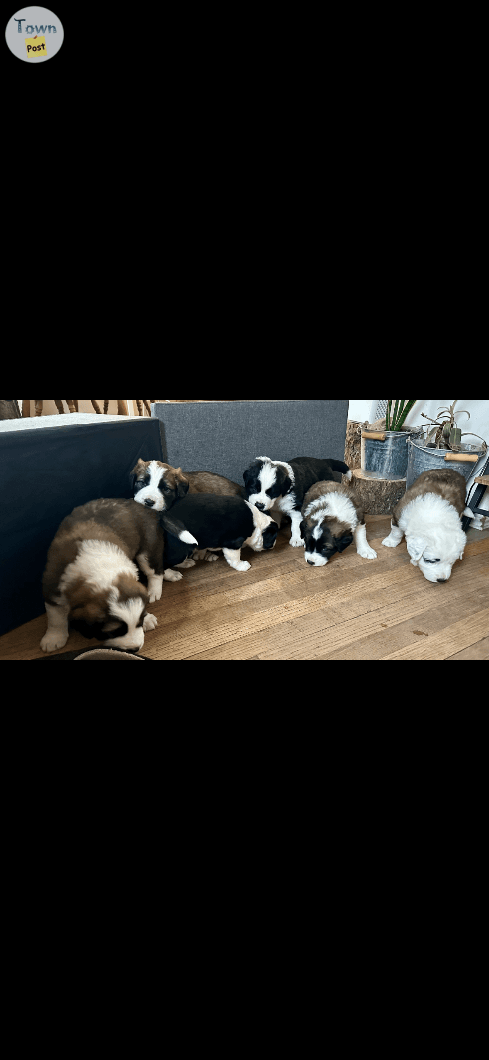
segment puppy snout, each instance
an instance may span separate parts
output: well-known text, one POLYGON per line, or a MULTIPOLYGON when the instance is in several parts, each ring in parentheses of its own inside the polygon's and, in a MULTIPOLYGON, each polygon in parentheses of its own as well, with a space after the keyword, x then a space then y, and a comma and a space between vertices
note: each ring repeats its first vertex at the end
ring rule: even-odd
POLYGON ((308 565, 315 566, 314 561, 311 560, 307 560, 308 565))
POLYGON ((145 505, 146 506, 150 508, 154 507, 155 503, 155 501, 151 499, 146 499, 144 503, 145 505))
POLYGON ((261 511, 263 511, 265 510, 265 506, 263 503, 259 502, 255 502, 255 506, 261 511))
POLYGON ((449 579, 443 578, 439 578, 438 577, 437 582, 441 584, 446 582, 449 579))

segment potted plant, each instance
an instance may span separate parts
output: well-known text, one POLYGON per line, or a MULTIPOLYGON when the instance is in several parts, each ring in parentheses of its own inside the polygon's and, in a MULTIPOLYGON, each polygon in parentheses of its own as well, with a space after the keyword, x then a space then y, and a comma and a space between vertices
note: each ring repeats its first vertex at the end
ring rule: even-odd
POLYGON ((420 428, 416 427, 405 427, 405 420, 415 405, 418 399, 392 399, 387 402, 387 411, 385 420, 372 425, 372 429, 362 430, 362 470, 370 473, 377 477, 388 479, 405 478, 407 473, 408 457, 408 440, 414 434, 419 436, 420 428))
MULTIPOLYGON (((487 451, 487 444, 483 438, 471 432, 463 432, 456 426, 455 409, 457 399, 448 407, 440 407, 438 417, 434 420, 422 413, 423 418, 434 426, 426 429, 426 438, 411 438, 409 445, 407 480, 407 489, 413 484, 422 472, 439 468, 449 467, 462 473, 467 481, 475 471, 477 464, 487 451), (468 434, 480 439, 482 445, 476 446, 462 442, 462 438, 468 434)), ((465 412, 470 420, 470 413, 466 410, 458 410, 457 414, 465 412)))

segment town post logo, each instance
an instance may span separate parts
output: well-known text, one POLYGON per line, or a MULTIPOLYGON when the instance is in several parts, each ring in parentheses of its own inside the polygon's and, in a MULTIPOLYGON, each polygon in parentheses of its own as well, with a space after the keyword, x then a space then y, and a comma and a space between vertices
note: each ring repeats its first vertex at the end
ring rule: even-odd
POLYGON ((9 21, 6 28, 6 42, 11 52, 23 61, 36 65, 47 61, 57 54, 63 42, 64 32, 60 21, 54 13, 48 9, 38 6, 32 6, 23 8, 16 12, 9 21))

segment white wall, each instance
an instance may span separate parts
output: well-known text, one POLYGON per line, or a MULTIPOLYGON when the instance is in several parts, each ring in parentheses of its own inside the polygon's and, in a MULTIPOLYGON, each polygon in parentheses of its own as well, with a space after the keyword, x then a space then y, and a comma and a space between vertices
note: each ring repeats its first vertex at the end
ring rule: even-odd
POLYGON ((350 400, 349 405, 349 412, 348 417, 350 420, 362 422, 369 419, 371 406, 373 399, 371 400, 350 400))

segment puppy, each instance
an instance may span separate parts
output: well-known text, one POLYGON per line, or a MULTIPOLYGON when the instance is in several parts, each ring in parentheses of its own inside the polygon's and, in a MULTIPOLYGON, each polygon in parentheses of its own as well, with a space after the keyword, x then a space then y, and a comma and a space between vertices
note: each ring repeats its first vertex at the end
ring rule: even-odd
POLYGON ((263 511, 280 511, 290 516, 292 524, 292 535, 290 541, 291 547, 300 547, 304 545, 300 530, 302 518, 302 509, 307 492, 318 481, 334 481, 341 482, 341 475, 349 472, 347 465, 342 462, 334 460, 322 460, 308 457, 296 458, 289 462, 273 461, 267 457, 258 457, 244 473, 245 491, 246 499, 263 511))
POLYGON ((165 562, 173 566, 180 565, 189 552, 189 548, 182 539, 182 535, 176 536, 171 524, 171 519, 176 518, 198 542, 200 548, 222 550, 228 564, 238 571, 244 572, 250 569, 250 563, 241 560, 241 549, 248 545, 255 551, 274 548, 279 528, 273 520, 248 502, 236 496, 219 496, 207 494, 189 495, 175 504, 170 519, 166 513, 160 518, 166 531, 165 552, 165 562))
MULTIPOLYGON (((191 472, 182 472, 181 468, 176 469, 159 461, 144 461, 140 459, 133 471, 133 495, 137 502, 158 512, 168 511, 176 501, 188 494, 204 493, 217 495, 244 497, 244 488, 231 480, 217 474, 205 471, 191 472)), ((178 566, 185 568, 193 567, 197 559, 205 559, 211 563, 219 558, 212 553, 206 554, 207 549, 194 551, 193 558, 189 558, 178 566)))
POLYGON ((445 583, 450 577, 454 561, 463 557, 467 537, 462 530, 461 518, 472 513, 465 506, 466 482, 462 474, 454 470, 440 469, 423 472, 394 509, 391 524, 391 534, 381 543, 387 547, 397 547, 405 534, 407 547, 413 565, 420 568, 426 580, 432 583, 445 583))
POLYGON ((322 481, 315 484, 306 495, 302 511, 302 521, 300 530, 305 543, 305 560, 311 566, 325 566, 336 552, 342 553, 354 540, 359 555, 366 559, 377 559, 377 554, 367 543, 363 509, 361 500, 352 486, 346 482, 339 484, 335 482, 322 481))
POLYGON ((158 461, 144 461, 140 458, 132 473, 133 479, 133 497, 139 503, 160 512, 169 510, 173 504, 187 494, 203 493, 219 495, 229 495, 244 496, 244 488, 223 476, 208 471, 182 472, 181 468, 176 469, 165 463, 158 461))
MULTIPOLYGON (((51 652, 66 645, 69 634, 69 623, 87 638, 95 637, 112 647, 138 652, 144 644, 144 633, 155 628, 157 624, 155 616, 146 613, 146 604, 161 599, 164 573, 164 535, 156 513, 135 504, 133 500, 115 499, 100 499, 74 509, 62 522, 49 549, 43 580, 43 591, 49 627, 40 644, 42 651, 51 652), (139 572, 136 562, 149 579, 147 590, 139 581, 139 572)), ((180 523, 174 522, 174 533, 187 533, 180 523)), ((197 543, 188 535, 189 542, 197 543)))
POLYGON ((132 478, 133 496, 137 503, 158 512, 169 510, 175 502, 185 496, 189 489, 189 484, 180 467, 176 469, 167 464, 156 460, 146 461, 139 459, 131 474, 132 478))

